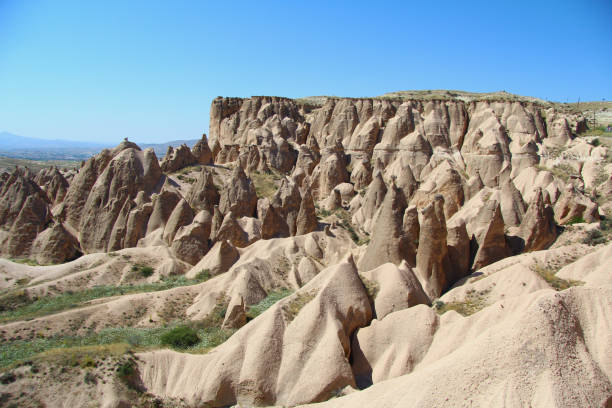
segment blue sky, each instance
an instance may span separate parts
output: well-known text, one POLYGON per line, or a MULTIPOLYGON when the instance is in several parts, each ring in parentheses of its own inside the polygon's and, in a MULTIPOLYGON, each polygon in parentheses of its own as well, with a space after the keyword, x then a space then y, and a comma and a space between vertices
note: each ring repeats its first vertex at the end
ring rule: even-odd
POLYGON ((501 90, 563 102, 570 101, 612 99, 612 4, 609 0, 492 2, 488 1, 344 1, 124 1, 0 0, 0 130, 31 137, 117 142, 127 135, 131 140, 155 142, 197 137, 208 129, 210 103, 215 96, 276 95, 298 97, 313 95, 373 96, 396 90, 417 89, 457 89, 480 92, 501 90))

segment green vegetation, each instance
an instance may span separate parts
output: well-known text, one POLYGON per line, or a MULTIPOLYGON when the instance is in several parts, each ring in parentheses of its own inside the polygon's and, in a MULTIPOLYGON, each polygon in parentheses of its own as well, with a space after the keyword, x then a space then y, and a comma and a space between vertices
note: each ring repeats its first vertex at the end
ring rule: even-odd
POLYGON ((293 293, 290 289, 283 288, 281 290, 269 292, 267 296, 262 300, 258 303, 249 307, 246 313, 247 321, 254 319, 272 306, 277 302, 293 293))
POLYGON ((572 225, 580 223, 584 223, 586 222, 582 216, 580 215, 573 217, 565 224, 568 225, 572 225))
POLYGON ((262 173, 257 171, 250 174, 250 177, 253 182, 258 198, 269 198, 273 196, 276 192, 278 188, 278 183, 282 178, 282 176, 274 171, 270 173, 262 173))
POLYGON ((209 279, 210 275, 202 272, 194 279, 188 279, 183 276, 175 277, 168 277, 158 282, 135 285, 115 286, 98 286, 78 291, 70 291, 54 296, 39 298, 29 296, 24 289, 15 290, 0 296, 0 323, 17 320, 30 319, 81 306, 86 302, 95 299, 119 295, 167 290, 176 287, 194 285, 209 279))
POLYGON ((358 235, 353 226, 350 212, 342 208, 336 209, 335 211, 331 211, 324 209, 317 208, 316 213, 318 218, 322 219, 328 217, 332 215, 336 215, 339 220, 339 225, 343 228, 348 231, 354 243, 358 245, 363 245, 369 243, 369 238, 367 237, 362 238, 358 235))
POLYGON ((131 267, 132 272, 134 272, 138 273, 144 277, 149 277, 153 275, 154 271, 155 270, 151 267, 146 265, 136 264, 131 267))
POLYGON ((191 184, 195 183, 196 181, 196 179, 191 177, 186 176, 182 174, 180 174, 176 177, 180 180, 186 183, 191 184))
POLYGON ((540 170, 550 171, 555 177, 560 179, 564 181, 564 182, 568 182, 571 176, 575 174, 575 170, 570 165, 564 164, 559 164, 550 168, 540 165, 536 167, 540 170))
POLYGON ((535 264, 531 266, 531 269, 538 274, 553 288, 557 291, 561 291, 570 288, 568 287, 583 285, 585 282, 571 280, 567 280, 557 277, 555 273, 559 271, 552 268, 535 263, 535 264))
MULTIPOLYGON (((31 340, 21 340, 5 341, 0 344, 0 368, 10 367, 25 361, 31 360, 46 361, 67 366, 91 366, 97 360, 110 356, 119 356, 134 350, 143 350, 163 347, 164 343, 162 339, 166 333, 171 332, 178 326, 175 324, 170 326, 150 328, 119 327, 113 328, 106 328, 97 333, 92 333, 82 336, 68 336, 38 337, 31 340)), ((186 326, 195 331, 199 341, 181 349, 193 353, 203 353, 224 342, 235 332, 217 327, 204 326, 205 322, 190 322, 186 326)))
POLYGON ((453 310, 464 316, 469 316, 483 309, 487 304, 487 296, 490 291, 490 289, 479 291, 472 289, 466 290, 466 295, 463 301, 459 302, 453 302, 445 303, 440 300, 434 301, 432 306, 436 311, 437 313, 441 315, 450 310, 453 310))
POLYGON ((171 346, 175 348, 184 349, 196 345, 200 340, 196 330, 188 326, 178 326, 168 331, 161 336, 161 342, 162 344, 171 346))
POLYGON ((290 322, 298 315, 301 309, 315 297, 315 293, 310 293, 300 293, 295 296, 292 300, 283 306, 283 310, 285 311, 287 319, 290 322))
POLYGON ((177 171, 176 173, 177 175, 180 180, 180 176, 190 174, 188 173, 195 172, 200 172, 202 167, 202 165, 196 164, 197 165, 189 166, 185 167, 177 171))
POLYGON ((40 266, 40 265, 36 260, 27 258, 22 258, 18 259, 8 259, 11 261, 15 263, 24 264, 31 266, 40 266))
POLYGON ((371 301, 372 302, 374 301, 377 295, 379 290, 379 286, 377 282, 371 281, 366 278, 362 275, 359 275, 360 278, 366 290, 368 297, 371 301))

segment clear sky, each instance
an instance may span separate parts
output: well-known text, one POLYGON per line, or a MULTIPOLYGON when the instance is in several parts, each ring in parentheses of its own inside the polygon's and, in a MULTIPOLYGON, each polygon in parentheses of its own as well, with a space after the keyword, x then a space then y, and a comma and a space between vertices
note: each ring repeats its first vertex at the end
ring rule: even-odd
POLYGON ((117 142, 127 135, 131 140, 155 142, 197 138, 208 129, 210 103, 215 96, 276 95, 298 97, 314 95, 373 96, 391 91, 413 89, 456 89, 479 92, 504 91, 563 102, 612 99, 612 0, 546 1, 342 1, 166 1, 0 0, 0 130, 31 137, 117 142))

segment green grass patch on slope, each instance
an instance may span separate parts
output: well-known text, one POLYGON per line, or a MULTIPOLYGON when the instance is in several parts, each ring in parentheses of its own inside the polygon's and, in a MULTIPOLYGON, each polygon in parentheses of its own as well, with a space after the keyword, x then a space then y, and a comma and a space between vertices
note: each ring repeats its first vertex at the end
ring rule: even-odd
POLYGON ((269 198, 273 196, 278 189, 278 182, 282 179, 281 175, 275 172, 268 173, 256 172, 252 172, 249 176, 254 184, 258 199, 259 198, 269 198))
POLYGON ((557 291, 561 291, 569 288, 573 286, 579 286, 585 283, 581 281, 567 280, 563 279, 556 276, 556 270, 552 268, 547 266, 543 266, 537 263, 536 263, 531 266, 531 269, 543 278, 551 287, 557 291))
POLYGON ((486 290, 478 291, 474 289, 468 289, 466 295, 463 301, 457 301, 445 303, 440 300, 434 301, 432 306, 436 311, 437 313, 441 315, 450 310, 453 310, 464 316, 469 316, 483 309, 487 304, 487 296, 490 290, 486 290))
POLYGON ((277 291, 273 291, 268 293, 267 297, 262 300, 258 303, 249 307, 246 313, 247 321, 249 321, 255 318, 264 312, 280 300, 292 294, 291 290, 284 288, 277 291))
POLYGON ((200 274, 194 279, 188 279, 183 276, 165 278, 159 282, 119 286, 99 286, 77 291, 70 291, 54 296, 48 296, 40 298, 33 298, 28 296, 24 289, 15 290, 0 296, 0 323, 18 320, 30 319, 81 306, 86 302, 96 299, 120 295, 167 290, 177 287, 198 284, 208 279, 209 274, 200 274))
MULTIPOLYGON (((28 360, 50 360, 61 365, 78 366, 87 366, 90 359, 103 358, 108 355, 120 355, 134 349, 134 351, 161 348, 167 343, 163 339, 168 337, 168 333, 175 333, 177 327, 188 327, 190 331, 194 332, 197 341, 186 344, 180 344, 181 351, 196 353, 206 352, 227 340, 236 331, 232 329, 224 329, 217 327, 200 327, 198 321, 180 325, 176 324, 161 327, 145 328, 122 327, 114 328, 106 328, 97 333, 93 333, 83 336, 57 336, 27 340, 6 341, 0 344, 0 368, 6 368, 28 360)), ((176 339, 176 335, 169 336, 176 339)))

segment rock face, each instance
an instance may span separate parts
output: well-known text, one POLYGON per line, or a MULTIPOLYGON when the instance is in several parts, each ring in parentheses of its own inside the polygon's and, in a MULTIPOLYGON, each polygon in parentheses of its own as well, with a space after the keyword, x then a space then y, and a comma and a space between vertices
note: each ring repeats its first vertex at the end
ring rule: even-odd
POLYGON ((215 205, 219 204, 220 196, 216 186, 215 186, 212 172, 205 168, 204 167, 187 195, 187 200, 192 207, 201 210, 206 210, 212 213, 215 205))
POLYGON ((143 152, 137 148, 129 147, 118 152, 108 163, 93 185, 84 206, 79 226, 79 241, 85 252, 105 251, 113 228, 126 201, 135 198, 139 191, 151 194, 160 182, 161 171, 154 153, 151 148, 143 152))
MULTIPOLYGON (((382 98, 217 98, 211 107, 210 146, 205 135, 193 148, 171 148, 160 165, 152 150, 143 151, 128 140, 85 161, 77 172, 51 168, 35 173, 25 167, 0 175, 0 256, 33 259, 44 266, 34 267, 0 259, 0 291, 11 296, 45 299, 95 286, 157 284, 171 289, 101 298, 68 310, 31 319, 0 323, 0 339, 8 344, 41 336, 82 336, 111 327, 156 327, 178 321, 188 325, 206 325, 204 342, 228 339, 204 355, 151 349, 134 358, 141 403, 199 406, 293 406, 321 401, 324 406, 610 406, 612 391, 609 317, 612 313, 606 219, 612 182, 606 146, 595 147, 573 134, 585 119, 559 106, 505 95, 460 96, 450 92, 440 95, 419 93, 413 98, 401 93, 382 98), (594 248, 592 253, 559 270, 554 281, 538 274, 570 262, 594 248), (136 273, 138 264, 153 267, 154 274, 136 273)), ((84 381, 80 367, 63 372, 59 381, 44 372, 25 374, 18 366, 14 383, 2 384, 2 401, 50 401, 50 393, 69 396, 56 405, 87 405, 105 383, 103 405, 126 406, 132 402, 113 400, 107 393, 118 387, 134 402, 134 390, 128 390, 103 365, 86 369, 99 383, 84 381), (56 389, 41 380, 61 382, 56 389)))
POLYGON ((433 203, 421 210, 419 217, 420 232, 419 233, 419 244, 416 256, 417 275, 427 295, 432 299, 439 297, 449 284, 447 274, 451 267, 448 255, 446 222, 444 215, 444 198, 440 195, 436 195, 433 203))
POLYGON ((405 242, 403 234, 403 218, 406 207, 406 202, 402 191, 394 184, 392 184, 384 199, 374 225, 371 240, 362 259, 360 261, 359 266, 360 270, 371 270, 385 263, 390 262, 398 265, 404 258, 405 246, 405 242))
POLYGON ((257 208, 257 195, 253 184, 250 178, 248 178, 240 166, 236 166, 232 172, 231 176, 221 192, 219 204, 220 211, 224 214, 231 212, 237 217, 241 217, 245 216, 250 217, 254 216, 257 208))
POLYGON ((376 319, 382 319, 389 314, 399 310, 405 309, 420 304, 429 304, 430 302, 414 272, 405 261, 398 266, 391 263, 384 264, 370 271, 363 272, 362 275, 367 281, 374 284, 378 289, 374 299, 374 315, 376 319))
POLYGON ((497 201, 488 201, 482 211, 478 216, 476 231, 474 234, 477 248, 472 266, 472 270, 477 270, 487 265, 504 258, 510 255, 511 253, 506 241, 504 230, 504 224, 501 212, 501 207, 497 201))
POLYGON ((32 245, 32 253, 36 255, 36 261, 40 264, 52 264, 65 262, 76 258, 80 253, 77 239, 66 230, 62 224, 56 222, 52 227, 48 228, 39 234, 32 245))
POLYGON ((206 135, 207 134, 203 134, 201 140, 198 141, 191 150, 192 154, 198 163, 204 165, 208 165, 213 163, 212 151, 210 149, 206 135))
MULTIPOLYGON (((160 164, 161 170, 165 173, 170 173, 199 162, 199 157, 195 157, 187 145, 182 145, 176 149, 171 146, 169 146, 163 160, 160 164)), ((200 144, 198 149, 202 149, 202 145, 200 144)))
POLYGON ((542 190, 538 189, 536 195, 530 204, 522 223, 518 235, 524 240, 524 251, 536 251, 546 249, 549 245, 553 243, 557 236, 557 230, 554 218, 554 214, 551 206, 544 203, 542 190))

